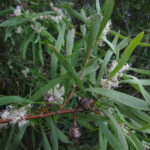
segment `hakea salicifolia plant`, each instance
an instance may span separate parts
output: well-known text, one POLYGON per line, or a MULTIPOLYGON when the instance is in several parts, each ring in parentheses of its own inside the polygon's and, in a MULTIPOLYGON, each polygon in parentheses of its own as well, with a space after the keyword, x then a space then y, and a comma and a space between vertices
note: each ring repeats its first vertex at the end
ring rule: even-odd
MULTIPOLYGON (((108 89, 114 88, 118 88, 119 84, 119 80, 120 78, 126 70, 128 70, 130 66, 131 65, 127 64, 123 66, 119 71, 119 73, 118 71, 112 79, 104 78, 101 80, 101 86, 104 88, 110 88, 108 89)), ((108 71, 109 73, 113 71, 116 66, 118 65, 117 61, 114 60, 114 62, 113 60, 108 71)))
POLYGON ((3 120, 11 120, 10 123, 11 124, 13 125, 18 124, 18 125, 20 128, 29 123, 29 121, 24 119, 29 113, 32 106, 33 105, 30 104, 26 105, 22 107, 18 108, 12 105, 8 105, 4 111, 3 112, 2 111, 0 115, 3 120))

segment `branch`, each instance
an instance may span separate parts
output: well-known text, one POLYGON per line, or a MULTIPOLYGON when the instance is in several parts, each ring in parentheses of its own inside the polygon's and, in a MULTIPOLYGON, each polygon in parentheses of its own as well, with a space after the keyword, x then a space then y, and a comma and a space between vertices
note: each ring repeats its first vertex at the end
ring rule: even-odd
MULTIPOLYGON (((77 109, 73 109, 59 110, 55 112, 52 112, 44 114, 36 115, 28 116, 21 119, 25 120, 28 120, 33 119, 42 118, 55 115, 58 114, 63 114, 77 112, 88 111, 82 108, 75 108, 77 109)), ((0 123, 8 123, 12 121, 12 119, 7 119, 9 120, 0 120, 0 123)))

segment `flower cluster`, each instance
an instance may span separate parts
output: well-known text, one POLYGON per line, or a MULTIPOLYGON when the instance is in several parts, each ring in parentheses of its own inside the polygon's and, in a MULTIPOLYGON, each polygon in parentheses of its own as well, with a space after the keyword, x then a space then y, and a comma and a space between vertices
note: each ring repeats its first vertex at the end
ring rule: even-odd
POLYGON ((109 20, 105 27, 99 40, 99 45, 102 46, 103 46, 103 38, 106 37, 110 30, 111 22, 111 20, 109 20))
POLYGON ((60 86, 58 83, 54 88, 49 90, 47 94, 44 95, 44 101, 46 101, 54 103, 62 104, 64 100, 63 96, 64 96, 65 91, 64 87, 60 87, 60 86))
POLYGON ((125 134, 129 134, 129 130, 128 132, 129 128, 123 123, 121 123, 120 126, 123 131, 125 134))
POLYGON ((40 33, 44 28, 45 27, 41 27, 41 25, 37 23, 33 24, 32 23, 31 27, 35 32, 40 33))
POLYGON ((25 78, 29 77, 28 76, 29 70, 30 72, 29 68, 26 67, 25 69, 21 71, 25 78))
POLYGON ((54 6, 54 5, 51 1, 50 6, 57 14, 58 15, 54 17, 53 20, 57 22, 61 21, 63 19, 64 15, 61 9, 54 6))
POLYGON ((10 123, 14 125, 14 124, 18 124, 19 127, 23 127, 24 125, 28 124, 28 121, 23 119, 25 118, 23 117, 26 117, 30 108, 32 107, 30 103, 29 105, 27 105, 23 107, 19 108, 15 108, 14 106, 10 105, 9 104, 6 108, 6 110, 4 110, 1 114, 1 118, 4 120, 9 120, 10 118, 11 122, 10 123))
POLYGON ((16 33, 20 34, 21 33, 22 33, 23 30, 21 26, 19 26, 18 28, 17 26, 16 33))
POLYGON ((21 11, 21 6, 17 6, 15 10, 14 8, 14 15, 16 16, 20 16, 22 14, 21 11))
MULTIPOLYGON (((103 88, 117 88, 119 85, 119 79, 123 74, 124 71, 128 70, 130 66, 128 65, 130 64, 127 64, 125 65, 120 69, 118 73, 115 74, 115 75, 111 80, 107 79, 103 79, 101 80, 101 84, 103 88)), ((118 64, 116 61, 112 61, 110 69, 107 71, 112 72, 114 69, 118 64)))

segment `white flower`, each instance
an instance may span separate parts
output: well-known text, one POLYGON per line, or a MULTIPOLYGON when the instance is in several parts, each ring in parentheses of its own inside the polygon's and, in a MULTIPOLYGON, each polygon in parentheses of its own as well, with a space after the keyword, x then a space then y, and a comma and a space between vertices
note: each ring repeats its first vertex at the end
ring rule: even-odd
POLYGON ((10 62, 9 60, 7 64, 10 69, 12 69, 13 68, 11 60, 10 62))
POLYGON ((21 32, 22 34, 22 30, 23 30, 21 26, 19 26, 16 31, 16 33, 20 34, 21 32))
POLYGON ((123 131, 125 134, 129 134, 129 130, 128 132, 129 128, 123 123, 121 123, 120 126, 123 131))
MULTIPOLYGON (((111 80, 109 79, 102 79, 101 82, 101 86, 104 88, 110 88, 108 89, 113 88, 117 88, 119 85, 119 79, 123 74, 124 71, 128 70, 130 66, 127 64, 123 66, 119 71, 119 72, 116 73, 111 80)), ((118 64, 115 60, 113 61, 112 62, 108 71, 108 72, 112 72, 114 69, 118 64)))
POLYGON ((111 66, 108 71, 111 72, 112 72, 117 65, 118 65, 117 61, 113 60, 111 64, 111 66))
POLYGON ((7 111, 9 110, 5 110, 1 115, 1 118, 5 120, 5 119, 9 119, 8 118, 10 114, 11 113, 7 111))
POLYGON ((38 33, 39 33, 45 28, 40 26, 42 25, 35 23, 37 24, 33 24, 32 23, 31 28, 38 33))
POLYGON ((18 125, 20 128, 28 124, 30 122, 27 120, 22 120, 18 122, 18 125))
POLYGON ((103 46, 103 38, 106 37, 110 30, 111 22, 111 20, 109 20, 104 29, 100 38, 99 39, 99 45, 102 46, 103 46))
POLYGON ((63 103, 64 98, 63 98, 65 91, 64 86, 62 87, 61 88, 59 84, 57 84, 54 88, 49 90, 48 92, 49 96, 47 100, 47 101, 52 102, 59 103, 63 103))
POLYGON ((14 11, 14 15, 16 16, 20 16, 21 14, 21 6, 17 6, 15 10, 14 11))
POLYGON ((9 122, 13 125, 17 124, 18 122, 19 127, 21 127, 27 123, 27 121, 23 119, 27 116, 29 110, 31 107, 31 105, 27 105, 23 107, 19 108, 16 108, 10 105, 5 108, 7 109, 2 112, 1 117, 3 120, 10 119, 13 121, 9 122))
POLYGON ((30 72, 29 68, 26 67, 25 69, 21 71, 25 78, 29 77, 28 76, 29 70, 30 72))

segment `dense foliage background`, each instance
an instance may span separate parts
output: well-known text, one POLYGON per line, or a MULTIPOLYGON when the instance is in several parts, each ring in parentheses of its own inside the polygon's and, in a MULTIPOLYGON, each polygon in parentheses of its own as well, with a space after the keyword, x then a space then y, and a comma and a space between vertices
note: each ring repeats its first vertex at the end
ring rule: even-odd
POLYGON ((148 150, 150 147, 150 141, 149 137, 150 131, 150 96, 149 92, 150 82, 149 78, 150 74, 150 9, 149 0, 115 0, 113 8, 113 0, 82 0, 58 0, 54 1, 44 0, 13 0, 0 0, 0 96, 0 109, 1 113, 0 128, 0 149, 11 150, 15 149, 34 150, 42 149, 49 150, 74 150, 78 149, 85 150, 117 150, 121 149, 128 150, 148 150), (19 118, 16 122, 12 123, 8 119, 12 119, 18 113, 25 117, 36 116, 38 119, 32 119, 25 123, 19 118), (62 113, 49 117, 40 118, 42 114, 47 114, 51 112, 62 113), (2 124, 3 120, 10 122, 9 124, 2 124), (63 113, 67 110, 74 112, 72 113, 63 113))

